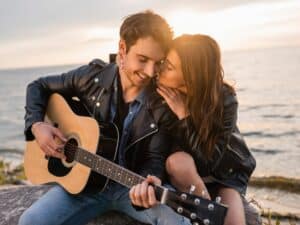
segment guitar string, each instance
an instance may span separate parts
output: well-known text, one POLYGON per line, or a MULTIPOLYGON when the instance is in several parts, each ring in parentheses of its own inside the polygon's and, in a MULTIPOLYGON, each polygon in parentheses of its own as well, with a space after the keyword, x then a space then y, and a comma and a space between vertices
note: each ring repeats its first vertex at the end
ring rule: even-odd
MULTIPOLYGON (((122 171, 124 171, 128 173, 132 176, 135 177, 141 181, 145 180, 145 178, 123 167, 117 164, 116 164, 109 160, 105 158, 98 155, 94 155, 97 157, 101 157, 101 161, 102 160, 110 166, 114 167, 122 171)), ((75 158, 75 151, 78 149, 83 151, 86 152, 90 153, 90 152, 73 144, 69 142, 64 146, 71 147, 71 149, 68 148, 64 150, 68 152, 66 153, 70 153, 71 150, 73 152, 71 153, 74 158, 73 159, 75 158)))
MULTIPOLYGON (((138 177, 136 178, 140 180, 136 183, 139 183, 145 180, 145 178, 125 168, 120 166, 121 165, 116 164, 109 160, 105 158, 98 155, 95 156, 100 157, 101 157, 101 161, 102 160, 105 162, 110 166, 117 168, 115 171, 117 171, 118 168, 120 170, 126 171, 130 175, 134 177, 138 177)), ((75 152, 78 149, 83 151, 86 152, 90 153, 90 152, 84 149, 72 144, 73 143, 68 142, 66 145, 72 148, 70 149, 75 152)), ((157 187, 163 189, 163 187, 159 185, 157 185, 157 187)), ((179 200, 180 198, 181 197, 176 198, 179 200)), ((66 149, 67 151, 69 150, 67 149, 66 149)), ((74 154, 75 156, 75 153, 74 154)))

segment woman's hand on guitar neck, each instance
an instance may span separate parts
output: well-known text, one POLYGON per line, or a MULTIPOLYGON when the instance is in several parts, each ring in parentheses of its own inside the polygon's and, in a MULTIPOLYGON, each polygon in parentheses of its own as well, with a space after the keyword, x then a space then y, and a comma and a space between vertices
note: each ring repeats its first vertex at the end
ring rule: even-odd
POLYGON ((158 178, 154 176, 148 175, 146 179, 140 184, 138 184, 134 186, 130 189, 129 195, 131 200, 134 205, 140 206, 145 208, 149 208, 154 206, 159 203, 158 202, 155 196, 155 192, 153 186, 149 185, 150 184, 161 185, 161 180, 158 178))
POLYGON ((62 133, 58 128, 54 127, 50 124, 45 122, 37 122, 32 125, 32 126, 31 130, 37 142, 44 153, 48 156, 64 159, 66 158, 62 151, 64 144, 67 140, 62 133))

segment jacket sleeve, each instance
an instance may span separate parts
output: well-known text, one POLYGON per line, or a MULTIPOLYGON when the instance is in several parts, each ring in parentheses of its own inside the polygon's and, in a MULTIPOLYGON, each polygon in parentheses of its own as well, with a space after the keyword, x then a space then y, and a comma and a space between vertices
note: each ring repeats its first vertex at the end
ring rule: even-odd
POLYGON ((153 175, 159 178, 164 183, 166 179, 166 175, 165 164, 167 158, 170 154, 172 146, 172 137, 169 132, 167 128, 170 124, 175 121, 174 119, 175 117, 167 110, 160 114, 160 118, 158 120, 158 131, 154 134, 148 139, 149 143, 147 145, 147 150, 143 152, 144 161, 143 165, 141 165, 139 173, 145 177, 148 175, 153 175))
POLYGON ((30 140, 34 139, 31 129, 32 124, 39 121, 43 121, 46 108, 49 96, 53 93, 58 93, 64 96, 79 96, 82 91, 86 88, 85 84, 88 80, 86 77, 82 80, 83 76, 88 76, 91 72, 92 67, 88 66, 83 66, 79 68, 60 75, 42 77, 30 83, 27 87, 26 97, 25 116, 25 128, 24 132, 26 140, 30 140))
MULTIPOLYGON (((150 142, 147 149, 144 153, 145 160, 143 164, 137 172, 144 177, 148 175, 153 175, 161 179, 163 185, 166 181, 166 176, 165 163, 167 158, 170 154, 172 146, 172 136, 167 128, 175 121, 175 117, 170 111, 166 111, 161 114, 158 125, 158 132, 154 134, 151 138, 149 138, 150 142)), ((144 210, 148 208, 138 206, 131 204, 138 211, 144 210)))
POLYGON ((159 178, 164 183, 166 178, 165 167, 165 162, 169 153, 170 148, 171 150, 171 145, 170 138, 164 131, 160 131, 152 136, 150 143, 151 148, 148 148, 144 155, 144 160, 145 160, 139 172, 142 176, 146 177, 148 175, 153 175, 159 178))

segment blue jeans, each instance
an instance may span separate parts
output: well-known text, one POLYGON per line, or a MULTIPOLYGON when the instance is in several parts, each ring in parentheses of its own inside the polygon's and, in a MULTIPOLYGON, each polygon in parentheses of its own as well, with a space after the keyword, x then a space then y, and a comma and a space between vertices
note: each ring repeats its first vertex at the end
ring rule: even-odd
POLYGON ((69 194, 61 187, 57 185, 52 188, 21 215, 19 222, 19 225, 82 225, 87 223, 94 218, 108 211, 113 210, 122 212, 135 219, 144 223, 155 225, 189 225, 191 224, 189 220, 175 213, 172 209, 165 205, 160 204, 152 208, 140 211, 136 211, 132 206, 129 197, 129 192, 128 188, 123 187, 115 183, 110 183, 104 192, 93 194, 82 194, 74 196, 69 194))

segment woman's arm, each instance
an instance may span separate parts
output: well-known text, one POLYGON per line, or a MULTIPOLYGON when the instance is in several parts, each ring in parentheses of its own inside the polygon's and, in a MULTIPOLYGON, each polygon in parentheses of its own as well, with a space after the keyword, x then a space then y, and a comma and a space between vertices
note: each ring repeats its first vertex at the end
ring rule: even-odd
MULTIPOLYGON (((214 167, 206 158, 202 150, 199 134, 197 130, 194 126, 193 122, 186 108, 184 95, 178 91, 174 89, 168 88, 160 85, 157 90, 158 92, 164 99, 173 112, 177 115, 178 121, 170 126, 170 131, 179 143, 180 147, 193 156, 197 165, 201 165, 202 170, 204 169, 203 173, 207 173, 214 167)), ((234 94, 227 92, 224 98, 224 113, 223 117, 224 123, 223 132, 222 130, 223 135, 218 139, 214 147, 213 154, 211 159, 214 163, 220 159, 222 154, 228 143, 230 138, 233 131, 236 126, 237 116, 237 112, 238 104, 236 96, 234 94)))
POLYGON ((173 125, 172 130, 176 130, 176 135, 180 141, 180 145, 184 150, 192 155, 198 166, 200 163, 202 168, 206 168, 207 172, 212 170, 216 165, 220 159, 230 140, 232 133, 236 126, 238 105, 237 100, 235 96, 230 96, 232 97, 228 97, 224 103, 224 116, 223 114, 224 126, 222 132, 222 136, 219 137, 214 147, 212 156, 210 160, 208 161, 205 156, 202 149, 200 140, 198 132, 195 128, 193 123, 191 117, 189 116, 181 120, 178 120, 176 124, 173 125))

